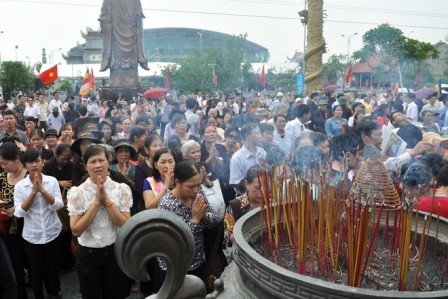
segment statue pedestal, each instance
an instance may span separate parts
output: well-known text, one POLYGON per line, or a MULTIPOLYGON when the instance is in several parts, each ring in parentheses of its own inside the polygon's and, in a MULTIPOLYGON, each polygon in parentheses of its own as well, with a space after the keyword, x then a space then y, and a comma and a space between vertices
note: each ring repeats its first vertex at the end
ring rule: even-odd
POLYGON ((132 68, 128 69, 111 69, 110 72, 110 83, 109 85, 111 89, 136 89, 140 87, 140 85, 138 73, 138 69, 136 68, 132 68))
POLYGON ((101 88, 101 97, 116 102, 120 97, 128 101, 137 96, 138 93, 142 93, 139 80, 138 72, 138 68, 132 68, 128 69, 110 69, 110 80, 108 88, 101 88))
POLYGON ((121 97, 122 100, 126 100, 128 103, 133 97, 137 97, 138 92, 139 93, 143 93, 143 91, 139 88, 113 88, 105 87, 101 88, 101 98, 109 100, 112 100, 115 104, 120 97, 121 97))

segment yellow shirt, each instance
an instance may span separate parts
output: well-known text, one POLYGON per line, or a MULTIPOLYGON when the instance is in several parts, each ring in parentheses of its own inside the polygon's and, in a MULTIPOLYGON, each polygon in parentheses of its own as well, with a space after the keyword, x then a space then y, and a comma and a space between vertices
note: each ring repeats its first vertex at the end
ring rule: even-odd
POLYGON ((372 114, 372 109, 371 105, 367 103, 364 101, 362 101, 363 106, 364 104, 365 110, 366 115, 372 114))

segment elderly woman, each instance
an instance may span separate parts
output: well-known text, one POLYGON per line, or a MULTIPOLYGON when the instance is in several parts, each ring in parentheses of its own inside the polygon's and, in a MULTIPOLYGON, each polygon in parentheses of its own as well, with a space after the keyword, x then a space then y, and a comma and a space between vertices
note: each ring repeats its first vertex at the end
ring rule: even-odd
POLYGON ((136 165, 130 163, 130 158, 136 155, 136 152, 127 139, 123 138, 115 141, 114 146, 115 156, 117 163, 110 166, 110 169, 115 171, 121 173, 124 177, 132 182, 134 181, 136 165))
POLYGON ((193 162, 200 173, 202 178, 202 182, 201 187, 203 192, 207 197, 207 199, 212 206, 212 207, 219 215, 219 221, 224 217, 225 205, 222 192, 220 185, 218 180, 213 181, 215 176, 210 170, 210 166, 206 163, 201 161, 201 150, 200 146, 196 141, 191 140, 182 145, 182 155, 184 160, 188 160, 193 162), (213 188, 215 183, 219 185, 213 188))
MULTIPOLYGON (((218 216, 216 212, 211 208, 206 199, 200 192, 202 179, 199 172, 192 161, 183 161, 176 165, 174 169, 174 173, 175 187, 172 191, 168 191, 161 199, 158 205, 159 209, 167 210, 172 212, 179 216, 190 228, 194 238, 195 244, 195 253, 188 270, 188 274, 194 275, 202 279, 205 285, 208 286, 208 278, 206 272, 206 255, 204 249, 204 237, 203 233, 204 229, 213 227, 217 224, 218 216)), ((159 259, 159 265, 162 271, 166 271, 166 263, 161 259, 159 259)))
POLYGON ((130 217, 130 208, 132 204, 131 189, 126 184, 113 181, 108 177, 109 169, 106 148, 94 145, 87 148, 83 153, 82 159, 90 177, 78 187, 72 187, 69 191, 67 197, 71 228, 74 236, 78 238, 79 245, 76 257, 77 263, 76 268, 83 298, 126 298, 129 294, 129 287, 128 280, 118 267, 115 256, 114 244, 116 240, 118 230, 130 217))
POLYGON ((213 117, 209 117, 204 123, 203 121, 202 127, 209 126, 214 126, 216 129, 219 139, 223 139, 224 138, 224 134, 225 130, 219 127, 219 122, 218 124, 217 118, 213 117))
POLYGON ((288 158, 289 157, 293 148, 294 139, 292 135, 288 133, 285 132, 285 129, 287 120, 285 115, 284 115, 279 114, 274 116, 275 130, 274 128, 273 136, 273 140, 274 144, 281 148, 288 158))
POLYGON ((124 118, 122 122, 121 121, 122 132, 118 133, 118 137, 121 138, 130 138, 131 130, 132 126, 132 122, 130 118, 124 118))
POLYGON ((197 164, 201 162, 201 148, 200 144, 193 140, 188 141, 182 145, 181 152, 182 150, 182 156, 184 160, 189 160, 197 164))
POLYGON ((58 138, 59 136, 57 132, 53 129, 48 129, 45 133, 45 148, 54 153, 56 147, 58 143, 58 138))
POLYGON ((183 144, 181 150, 183 159, 192 161, 195 165, 200 171, 203 179, 202 183, 209 187, 213 187, 213 184, 211 180, 211 175, 207 175, 211 170, 210 166, 206 163, 201 161, 201 145, 194 140, 190 140, 183 144))
POLYGON ((44 165, 44 161, 39 150, 29 147, 23 156, 23 161, 29 174, 26 178, 16 184, 14 191, 14 202, 15 210, 14 215, 24 219, 24 227, 22 235, 25 241, 25 249, 31 266, 32 274, 32 285, 35 298, 44 298, 43 283, 46 282, 46 287, 48 295, 53 296, 59 296, 60 292, 59 269, 59 262, 60 240, 59 236, 62 226, 56 211, 64 206, 60 190, 57 181, 54 177, 43 175, 41 171, 44 165))

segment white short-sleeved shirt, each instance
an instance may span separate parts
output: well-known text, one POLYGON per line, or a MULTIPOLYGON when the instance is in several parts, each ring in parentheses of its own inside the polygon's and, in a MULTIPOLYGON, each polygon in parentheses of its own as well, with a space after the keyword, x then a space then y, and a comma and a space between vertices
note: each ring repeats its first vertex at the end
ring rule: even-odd
POLYGON ((35 119, 39 119, 40 117, 40 108, 37 106, 31 106, 27 105, 25 109, 24 114, 25 117, 29 117, 31 116, 35 118, 35 119))
MULTIPOLYGON (((118 227, 113 223, 104 206, 100 205, 98 212, 90 225, 81 235, 78 239, 79 244, 86 247, 97 248, 105 247, 115 243, 118 227)), ((73 187, 68 191, 67 198, 67 205, 70 216, 77 215, 79 216, 84 214, 95 200, 97 185, 93 183, 89 178, 85 182, 78 187, 73 187)), ((131 191, 130 187, 123 183, 118 183, 108 178, 104 184, 104 188, 107 194, 107 198, 112 201, 114 205, 118 208, 120 212, 129 212, 133 203, 131 191)))

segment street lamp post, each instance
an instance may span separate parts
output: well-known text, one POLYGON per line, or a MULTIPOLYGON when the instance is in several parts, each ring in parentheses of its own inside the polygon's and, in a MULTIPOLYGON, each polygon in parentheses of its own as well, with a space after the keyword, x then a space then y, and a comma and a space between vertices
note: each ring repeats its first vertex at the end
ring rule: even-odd
POLYGON ((17 44, 15 47, 15 61, 17 61, 17 51, 19 47, 17 44))
MULTIPOLYGON (((305 55, 306 51, 307 31, 307 16, 305 21, 304 19, 305 22, 303 23, 304 27, 303 40, 304 45, 303 58, 303 74, 305 77, 306 68, 305 55)), ((304 4, 305 8, 305 10, 307 10, 307 6, 308 2, 309 1, 305 0, 304 4)))
POLYGON ((356 33, 347 35, 340 35, 343 37, 347 37, 348 53, 347 51, 348 55, 348 60, 350 60, 350 42, 351 38, 357 35, 358 35, 357 31, 356 33))
MULTIPOLYGON (((344 34, 340 36, 345 37, 347 37, 347 56, 349 67, 351 66, 350 53, 350 42, 351 38, 359 34, 357 32, 352 34, 346 35, 344 34)), ((344 90, 345 88, 345 80, 343 80, 344 90)))
MULTIPOLYGON (((0 65, 2 60, 1 57, 1 50, 0 52, 0 65)), ((4 31, 0 31, 0 35, 4 33, 4 31)))
POLYGON ((62 49, 63 48, 59 48, 57 49, 49 50, 49 51, 51 54, 49 58, 50 58, 49 60, 50 64, 53 64, 54 52, 61 51, 62 49))

